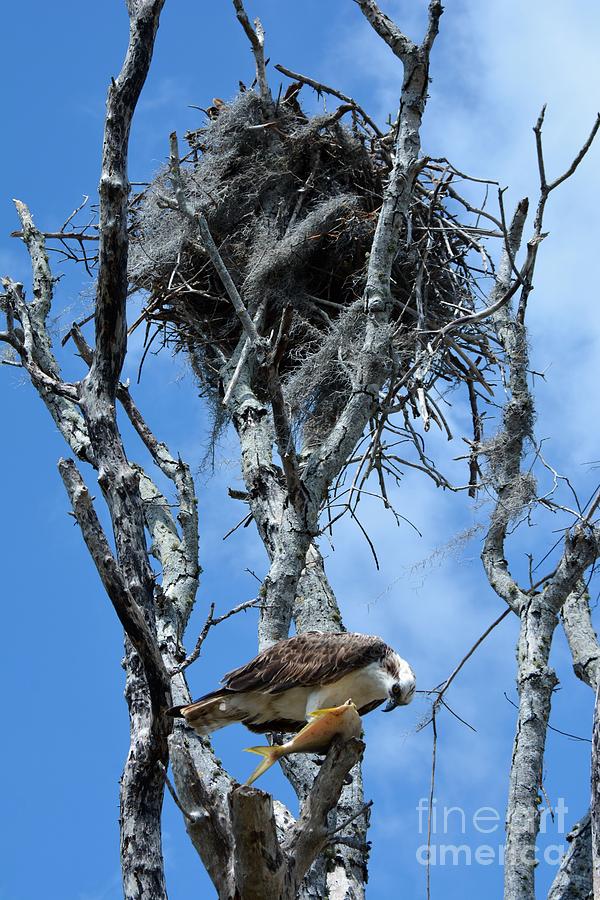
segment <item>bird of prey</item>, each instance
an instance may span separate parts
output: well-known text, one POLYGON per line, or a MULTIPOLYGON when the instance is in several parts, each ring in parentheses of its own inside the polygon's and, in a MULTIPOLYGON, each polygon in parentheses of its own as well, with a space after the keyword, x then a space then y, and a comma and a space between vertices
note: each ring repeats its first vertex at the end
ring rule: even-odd
POLYGON ((304 727, 314 711, 341 706, 351 699, 362 716, 387 701, 383 711, 387 712, 412 701, 415 690, 415 677, 410 665, 380 638, 356 633, 333 633, 305 632, 291 638, 280 641, 262 652, 248 663, 227 673, 222 680, 222 687, 204 696, 192 704, 174 708, 170 714, 183 717, 198 734, 205 735, 232 723, 240 722, 256 733, 297 731, 304 727))

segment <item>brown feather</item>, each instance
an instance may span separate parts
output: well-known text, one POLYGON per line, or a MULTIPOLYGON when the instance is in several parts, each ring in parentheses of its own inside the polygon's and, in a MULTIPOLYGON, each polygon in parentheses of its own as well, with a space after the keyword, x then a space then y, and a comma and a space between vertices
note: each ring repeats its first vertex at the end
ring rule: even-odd
MULTIPOLYGON (((244 665, 227 673, 223 680, 223 687, 208 693, 191 704, 170 709, 171 715, 181 715, 201 735, 236 721, 243 722, 252 732, 261 733, 298 731, 305 726, 306 722, 283 718, 280 710, 267 721, 259 721, 268 714, 266 704, 262 714, 252 707, 244 709, 244 702, 222 703, 239 695, 253 694, 256 700, 262 695, 266 703, 268 695, 276 695, 295 688, 321 687, 332 683, 376 661, 384 665, 394 662, 395 653, 380 638, 356 633, 332 633, 306 632, 275 644, 244 665)), ((384 700, 377 700, 362 707, 358 714, 364 715, 381 704, 384 700)))
POLYGON ((204 712, 211 704, 207 702, 219 700, 226 696, 230 692, 225 688, 221 688, 214 691, 207 693, 191 704, 174 707, 167 711, 168 714, 174 716, 183 716, 188 720, 204 712))
POLYGON ((372 702, 361 707, 358 712, 361 717, 367 714, 380 706, 384 702, 383 698, 382 700, 376 700, 372 702))
POLYGON ((287 720, 274 720, 258 724, 243 718, 242 723, 252 732, 261 734, 266 733, 286 733, 297 732, 307 725, 306 720, 298 722, 287 720))
POLYGON ((377 637, 353 633, 333 633, 305 632, 299 635, 280 641, 261 653, 247 664, 231 671, 224 676, 223 683, 226 689, 236 692, 258 690, 270 693, 278 693, 296 687, 309 687, 313 685, 325 685, 335 681, 354 670, 383 659, 392 651, 384 641, 377 637))

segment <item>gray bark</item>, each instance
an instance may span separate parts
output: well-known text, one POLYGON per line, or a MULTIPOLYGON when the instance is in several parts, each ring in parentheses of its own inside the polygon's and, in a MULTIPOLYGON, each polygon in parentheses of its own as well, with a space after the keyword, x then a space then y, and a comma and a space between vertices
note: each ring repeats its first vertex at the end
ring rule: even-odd
POLYGON ((549 668, 548 661, 552 637, 557 623, 556 613, 545 604, 542 598, 535 597, 521 614, 521 627, 518 648, 518 668, 517 685, 519 693, 519 711, 510 774, 506 828, 507 836, 505 854, 505 887, 506 897, 522 898, 534 896, 535 845, 540 823, 539 797, 542 778, 545 743, 550 711, 552 693, 558 682, 555 673, 549 668))
POLYGON ((600 681, 600 648, 591 617, 589 592, 585 583, 581 581, 569 596, 562 609, 562 622, 573 660, 573 667, 575 675, 595 691, 600 681))
MULTIPOLYGON (((596 691, 600 676, 600 647, 592 624, 587 585, 583 581, 578 583, 563 605, 561 614, 562 622, 573 660, 573 666, 576 676, 596 691)), ((548 895, 548 900, 587 900, 593 896, 592 873, 592 829, 590 813, 587 814, 575 825, 567 837, 570 846, 562 861, 548 895)), ((592 795, 594 792, 594 765, 592 761, 592 795)))
MULTIPOLYGON (((126 319, 128 240, 127 222, 129 191, 127 160, 130 124, 151 63, 156 33, 164 0, 143 0, 130 6, 130 39, 122 70, 108 90, 101 177, 99 186, 100 206, 99 254, 95 320, 95 348, 91 367, 80 388, 81 408, 96 457, 99 484, 109 509, 120 567, 135 603, 145 616, 150 629, 155 632, 154 583, 147 556, 143 511, 137 476, 126 458, 115 417, 115 397, 127 346, 126 319)), ((168 766, 167 727, 163 714, 171 698, 158 695, 137 652, 126 642, 126 695, 130 713, 131 745, 121 781, 121 860, 124 892, 128 900, 152 900, 166 897, 161 844, 161 814, 164 785, 161 766, 168 766)))
MULTIPOLYGON (((334 596, 324 576, 321 557, 313 543, 321 503, 357 443, 379 402, 379 393, 391 371, 391 333, 387 326, 392 308, 390 281, 392 264, 398 252, 400 228, 407 214, 420 164, 420 126, 426 99, 429 55, 442 6, 435 2, 430 9, 430 30, 422 48, 408 42, 406 52, 396 52, 405 67, 393 168, 387 185, 371 251, 364 299, 358 302, 368 311, 363 344, 354 372, 351 395, 332 428, 319 446, 303 452, 301 471, 281 404, 276 371, 271 367, 267 376, 273 409, 272 421, 267 406, 260 402, 252 390, 252 375, 262 361, 248 341, 257 344, 253 325, 244 324, 246 335, 224 373, 225 397, 240 439, 242 470, 254 521, 270 558, 270 568, 261 590, 262 601, 258 643, 261 649, 287 636, 294 612, 298 629, 340 630, 342 620, 334 596), (277 444, 283 464, 283 473, 273 462, 273 443, 277 444)), ((327 877, 323 865, 315 867, 305 887, 306 897, 325 894, 325 878, 332 898, 363 898, 368 856, 366 837, 367 818, 353 822, 352 834, 357 849, 340 845, 327 877)), ((351 819, 364 805, 361 776, 357 769, 339 804, 338 815, 351 819)), ((285 767, 299 796, 304 803, 315 772, 310 763, 293 761, 285 767)), ((286 251, 285 239, 263 256, 273 271, 286 251)), ((243 300, 228 283, 227 276, 220 275, 239 316, 243 300)), ((203 236, 219 272, 222 263, 203 236)), ((360 5, 371 24, 373 5, 360 5)), ((291 236, 287 240, 297 253, 300 243, 291 236)), ((253 275, 254 281, 266 277, 262 271, 253 275)))
POLYGON ((501 431, 484 450, 488 459, 490 480, 497 497, 483 547, 482 560, 490 585, 521 619, 517 650, 519 710, 510 773, 506 825, 504 900, 535 900, 535 846, 540 820, 538 799, 541 786, 546 735, 549 721, 552 693, 557 683, 556 675, 549 666, 551 645, 561 609, 577 588, 585 571, 597 557, 599 547, 597 530, 584 521, 577 524, 572 534, 566 536, 564 552, 554 572, 546 579, 541 592, 521 588, 511 574, 506 557, 505 541, 509 526, 535 499, 535 484, 529 472, 523 472, 523 458, 526 446, 533 438, 534 404, 528 381, 529 370, 525 310, 538 248, 542 238, 543 210, 549 193, 543 176, 533 232, 528 244, 527 259, 519 274, 521 297, 516 310, 510 302, 513 292, 508 287, 515 269, 514 262, 520 243, 527 210, 527 202, 519 204, 507 237, 507 246, 499 272, 495 291, 502 302, 492 296, 491 315, 499 342, 505 356, 508 396, 504 404, 501 431))
POLYGON ((596 696, 592 734, 591 775, 591 803, 590 807, 591 829, 591 852, 593 892, 595 898, 600 896, 600 685, 596 691, 596 696))
POLYGON ((592 855, 590 814, 587 814, 576 824, 566 838, 570 845, 564 857, 548 894, 548 900, 592 900, 592 870, 591 865, 592 855))
MULTIPOLYGON (((121 861, 127 900, 165 899, 160 822, 166 771, 170 760, 185 827, 222 900, 271 897, 363 900, 367 873, 367 820, 360 767, 363 743, 335 744, 319 770, 307 759, 287 760, 284 769, 300 798, 299 820, 266 793, 237 785, 216 760, 209 743, 164 715, 168 705, 190 702, 183 637, 195 601, 199 578, 197 501, 190 469, 155 438, 119 379, 125 355, 129 192, 127 158, 130 123, 149 68, 163 0, 128 0, 130 40, 123 68, 109 88, 100 185, 100 225, 94 349, 89 348, 77 326, 70 332, 90 370, 79 385, 63 382, 46 324, 53 297, 53 282, 43 240, 24 204, 16 204, 33 270, 33 300, 26 302, 23 285, 4 279, 7 330, 0 335, 14 350, 76 458, 94 467, 110 515, 116 552, 114 556, 75 462, 62 460, 58 465, 86 544, 126 634, 126 696, 130 712, 131 746, 121 782, 121 861), (176 494, 176 517, 149 473, 127 459, 115 418, 119 401, 159 470, 172 481, 176 494), (149 553, 159 561, 163 578, 157 585, 149 563, 149 553)), ((420 128, 427 97, 429 58, 442 11, 440 0, 431 0, 425 40, 417 46, 369 0, 356 0, 364 16, 401 62, 404 71, 390 170, 368 260, 365 291, 354 309, 364 312, 362 343, 348 371, 350 388, 322 440, 296 449, 278 371, 278 355, 290 321, 284 310, 277 339, 261 337, 261 316, 270 281, 291 265, 301 265, 314 230, 324 229, 355 202, 342 195, 296 223, 294 212, 283 237, 278 226, 276 197, 265 255, 239 292, 201 214, 194 222, 181 189, 177 140, 171 139, 171 169, 176 198, 164 202, 190 219, 244 329, 237 351, 222 366, 223 395, 239 436, 246 499, 269 558, 269 570, 261 589, 259 648, 286 637, 293 619, 298 630, 343 630, 342 618, 316 542, 323 503, 378 409, 396 365, 392 340, 391 268, 403 251, 398 241, 414 200, 416 179, 421 169, 420 128)), ((598 553, 600 535, 587 516, 569 534, 560 562, 539 593, 518 586, 504 557, 507 531, 515 516, 534 500, 534 487, 522 469, 523 452, 532 435, 533 401, 527 381, 528 363, 524 318, 548 194, 574 171, 598 129, 598 123, 567 174, 548 184, 541 162, 541 194, 524 265, 518 272, 515 263, 528 207, 521 202, 507 236, 507 248, 487 308, 447 324, 440 334, 490 318, 506 360, 508 395, 499 439, 487 451, 497 500, 481 556, 490 584, 520 618, 518 665, 519 714, 511 768, 507 821, 505 898, 534 900, 533 850, 539 826, 538 797, 555 675, 549 666, 550 645, 561 612, 577 676, 596 688, 600 675, 600 655, 581 578, 598 553), (522 289, 517 311, 509 302, 522 289)), ((553 900, 586 897, 593 858, 600 879, 599 713, 594 728, 592 817, 579 822, 549 896, 553 900)), ((233 2, 253 48, 262 106, 268 117, 274 110, 266 77, 262 25, 251 26, 241 0, 233 2)), ((540 157, 542 116, 536 127, 540 157)), ((424 400, 423 421, 430 416, 424 400)))
MULTIPOLYGON (((239 380, 231 402, 235 405, 234 419, 240 440, 242 469, 253 519, 270 558, 274 559, 278 547, 289 545, 290 540, 297 542, 297 550, 293 557, 293 568, 282 554, 288 568, 287 581, 291 582, 294 619, 298 632, 308 630, 333 631, 343 630, 342 617, 333 592, 326 578, 321 555, 313 543, 305 549, 307 537, 301 532, 284 530, 286 506, 286 493, 283 473, 273 462, 272 454, 273 440, 272 428, 267 409, 250 390, 245 377, 239 380), (297 558, 303 550, 305 556, 297 558)), ((303 889, 306 897, 323 896, 329 883, 332 897, 364 897, 364 882, 368 857, 365 822, 358 821, 352 826, 360 849, 342 847, 328 870, 322 863, 313 870, 303 889), (344 892, 334 885, 345 885, 344 892)), ((348 819, 364 805, 361 774, 359 768, 352 773, 352 784, 343 788, 337 811, 332 821, 348 819)), ((286 761, 284 768, 302 803, 315 778, 317 769, 309 760, 294 758, 286 761)), ((266 579, 259 632, 259 646, 267 646, 272 635, 287 636, 287 617, 282 627, 276 609, 269 605, 269 584, 266 579)), ((281 586, 278 565, 272 566, 267 577, 281 586)))

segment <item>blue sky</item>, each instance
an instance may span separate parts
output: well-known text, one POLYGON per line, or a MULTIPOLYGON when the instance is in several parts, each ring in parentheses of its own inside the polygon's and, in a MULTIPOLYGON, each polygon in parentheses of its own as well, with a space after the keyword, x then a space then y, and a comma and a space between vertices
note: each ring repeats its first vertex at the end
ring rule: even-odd
MULTIPOLYGON (((0 900, 112 900, 120 896, 118 861, 118 780, 127 745, 120 630, 71 519, 55 462, 66 450, 42 405, 17 370, 1 367, 0 386, 6 428, 0 448, 4 487, 2 537, 5 638, 0 663, 10 716, 2 749, 5 777, 0 900)), ((432 65, 433 82, 422 142, 428 154, 449 156, 459 168, 496 178, 509 187, 507 204, 535 191, 536 177, 531 127, 543 102, 548 101, 546 143, 549 173, 562 170, 589 130, 598 106, 600 11, 594 2, 448 0, 432 65)), ((120 66, 128 28, 122 0, 90 4, 59 0, 51 5, 22 2, 3 9, 3 177, 0 195, 0 273, 28 282, 27 255, 8 234, 17 224, 10 197, 28 201, 40 228, 55 229, 98 181, 105 85, 120 66)), ((363 511, 382 564, 377 573, 361 535, 346 521, 322 548, 349 628, 380 634, 412 662, 422 688, 440 682, 502 608, 482 575, 478 556, 486 508, 409 475, 394 496, 399 510, 418 526, 423 538, 367 503, 363 511), (455 540, 471 528, 475 538, 455 540)), ((588 271, 597 254, 597 179, 599 147, 552 200, 530 311, 533 367, 547 376, 536 380, 539 437, 552 464, 569 475, 585 498, 598 474, 586 463, 599 458, 599 426, 593 399, 600 333, 595 284, 588 271)), ((484 835, 472 822, 481 806, 503 813, 515 715, 503 692, 514 698, 515 620, 506 619, 477 653, 452 691, 451 704, 478 729, 475 735, 448 716, 440 722, 436 844, 490 845, 497 854, 503 827, 484 835), (466 812, 448 814, 448 834, 443 834, 443 809, 458 806, 466 812)), ((244 511, 226 497, 226 486, 239 484, 234 438, 223 440, 213 476, 199 468, 207 443, 208 421, 183 361, 164 353, 149 359, 135 397, 158 435, 195 466, 200 500, 202 583, 187 642, 192 647, 211 600, 222 611, 254 595, 256 583, 247 568, 263 576, 267 560, 251 527, 222 540, 244 511)), ((198 127, 203 117, 191 107, 234 95, 239 78, 250 82, 252 65, 247 43, 228 3, 167 0, 151 72, 132 132, 130 178, 144 181, 162 165, 170 131, 198 127)), ((407 897, 424 897, 425 879, 415 854, 422 843, 417 806, 429 789, 431 734, 416 727, 427 709, 419 703, 390 717, 374 713, 366 720, 366 793, 374 799, 370 899, 394 897, 400 877, 407 897)), ((295 4, 261 0, 247 6, 264 21, 270 58, 342 88, 383 121, 396 105, 401 71, 396 59, 368 30, 351 0, 305 0, 299 13, 295 4)), ((585 810, 588 794, 588 746, 550 732, 544 786, 553 805, 565 798, 567 827, 585 810)), ((188 677, 195 694, 210 689, 223 672, 254 654, 256 644, 254 613, 244 613, 214 633, 188 677)), ((165 802, 165 860, 171 900, 213 894, 169 798, 165 802)), ((558 634, 554 657, 562 688, 555 696, 552 722, 564 731, 589 734, 592 693, 573 679, 563 639, 558 634)), ((433 896, 499 895, 502 869, 495 860, 488 865, 435 865, 432 874, 433 896)), ((89 305, 89 290, 80 273, 58 267, 56 336, 89 305)), ((524 571, 526 552, 544 555, 559 524, 549 516, 511 540, 514 567, 524 571)), ((231 772, 242 779, 254 764, 239 751, 248 744, 248 735, 236 727, 218 735, 214 744, 231 772)), ((396 0, 383 5, 416 38, 420 33, 425 4, 396 0)), ((453 460, 465 447, 431 435, 432 449, 462 483, 465 474, 453 460)), ((275 769, 262 784, 291 804, 288 787, 275 769)), ((134 380, 141 351, 139 338, 133 338, 125 374, 134 380)), ((82 374, 76 358, 61 356, 68 378, 82 374)), ((450 416, 458 434, 466 416, 460 402, 450 416)), ((552 865, 540 865, 540 897, 552 874, 552 865)), ((145 456, 127 431, 131 457, 144 462, 145 456)), ((545 843, 561 844, 563 835, 549 825, 545 843)))

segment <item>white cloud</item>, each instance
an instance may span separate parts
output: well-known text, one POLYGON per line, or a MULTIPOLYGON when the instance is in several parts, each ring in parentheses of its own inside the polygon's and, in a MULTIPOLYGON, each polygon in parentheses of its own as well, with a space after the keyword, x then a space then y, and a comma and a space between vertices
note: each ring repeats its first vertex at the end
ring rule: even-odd
MULTIPOLYGON (((431 94, 423 131, 424 152, 448 157, 461 169, 508 184, 508 209, 524 194, 535 200, 538 174, 532 127, 543 103, 548 102, 545 130, 546 169, 552 178, 565 169, 587 135, 597 113, 600 60, 597 53, 600 11, 596 4, 506 0, 488 0, 484 3, 447 2, 433 61, 431 94)), ((350 522, 341 523, 333 542, 340 551, 329 555, 328 568, 349 627, 382 635, 415 665, 419 686, 429 688, 444 677, 501 609, 481 572, 478 538, 455 553, 433 553, 461 530, 486 517, 485 510, 473 510, 465 497, 444 494, 419 477, 408 476, 394 495, 396 506, 424 533, 421 540, 408 526, 396 529, 391 518, 369 501, 363 507, 363 522, 377 548, 383 571, 375 574, 364 540, 350 522), (430 563, 415 568, 415 560, 430 558, 430 563)), ((600 427, 594 413, 600 329, 593 264, 597 254, 598 228, 596 196, 600 141, 575 175, 551 197, 546 222, 550 234, 541 249, 529 314, 533 368, 546 372, 546 381, 536 378, 537 434, 551 440, 543 446, 546 456, 580 485, 586 478, 581 463, 599 457, 600 427)), ((458 796, 503 807, 516 712, 502 695, 514 697, 516 618, 507 619, 468 662, 447 700, 479 730, 475 736, 445 713, 441 720, 437 792, 455 802, 458 796)), ((427 792, 430 762, 430 733, 415 733, 424 705, 417 704, 392 716, 373 714, 367 718, 366 785, 380 798, 375 823, 377 842, 388 839, 398 845, 414 836, 415 816, 407 799, 427 792)), ((382 120, 397 107, 401 65, 366 25, 350 15, 338 49, 320 74, 325 82, 338 84, 382 120)), ((409 4, 398 0, 383 6, 416 39, 421 32, 425 2, 409 4)), ((519 533, 511 543, 511 560, 518 566, 546 535, 551 545, 553 523, 519 533)), ((560 640, 553 657, 562 680, 572 680, 567 651, 560 640)), ((550 770, 557 773, 566 745, 552 744, 547 758, 550 770)), ((433 455, 451 465, 450 457, 461 452, 437 439, 433 455)), ((568 711, 558 696, 555 715, 558 728, 568 711)), ((453 412, 461 425, 461 407, 453 412)))
MULTIPOLYGON (((533 0, 525 5, 517 0, 488 0, 483 4, 459 0, 447 4, 432 59, 432 87, 423 127, 424 152, 449 157, 461 170, 497 179, 508 188, 505 202, 509 211, 522 195, 536 200, 538 182, 537 163, 532 128, 543 103, 548 103, 544 133, 546 167, 550 179, 565 170, 587 136, 597 113, 600 58, 597 53, 600 8, 590 1, 567 5, 559 0, 533 0)), ((546 381, 537 378, 538 437, 551 439, 544 449, 550 461, 582 486, 589 479, 581 464, 598 456, 600 425, 592 411, 600 340, 600 328, 593 265, 598 243, 597 184, 600 148, 599 139, 572 179, 558 188, 548 203, 545 225, 550 234, 541 248, 529 310, 532 368, 546 374, 546 381)), ((365 21, 349 12, 337 51, 326 64, 323 78, 342 84, 382 120, 396 109, 402 66, 365 21)), ((396 0, 383 7, 416 40, 423 32, 426 1, 409 4, 396 0)))

